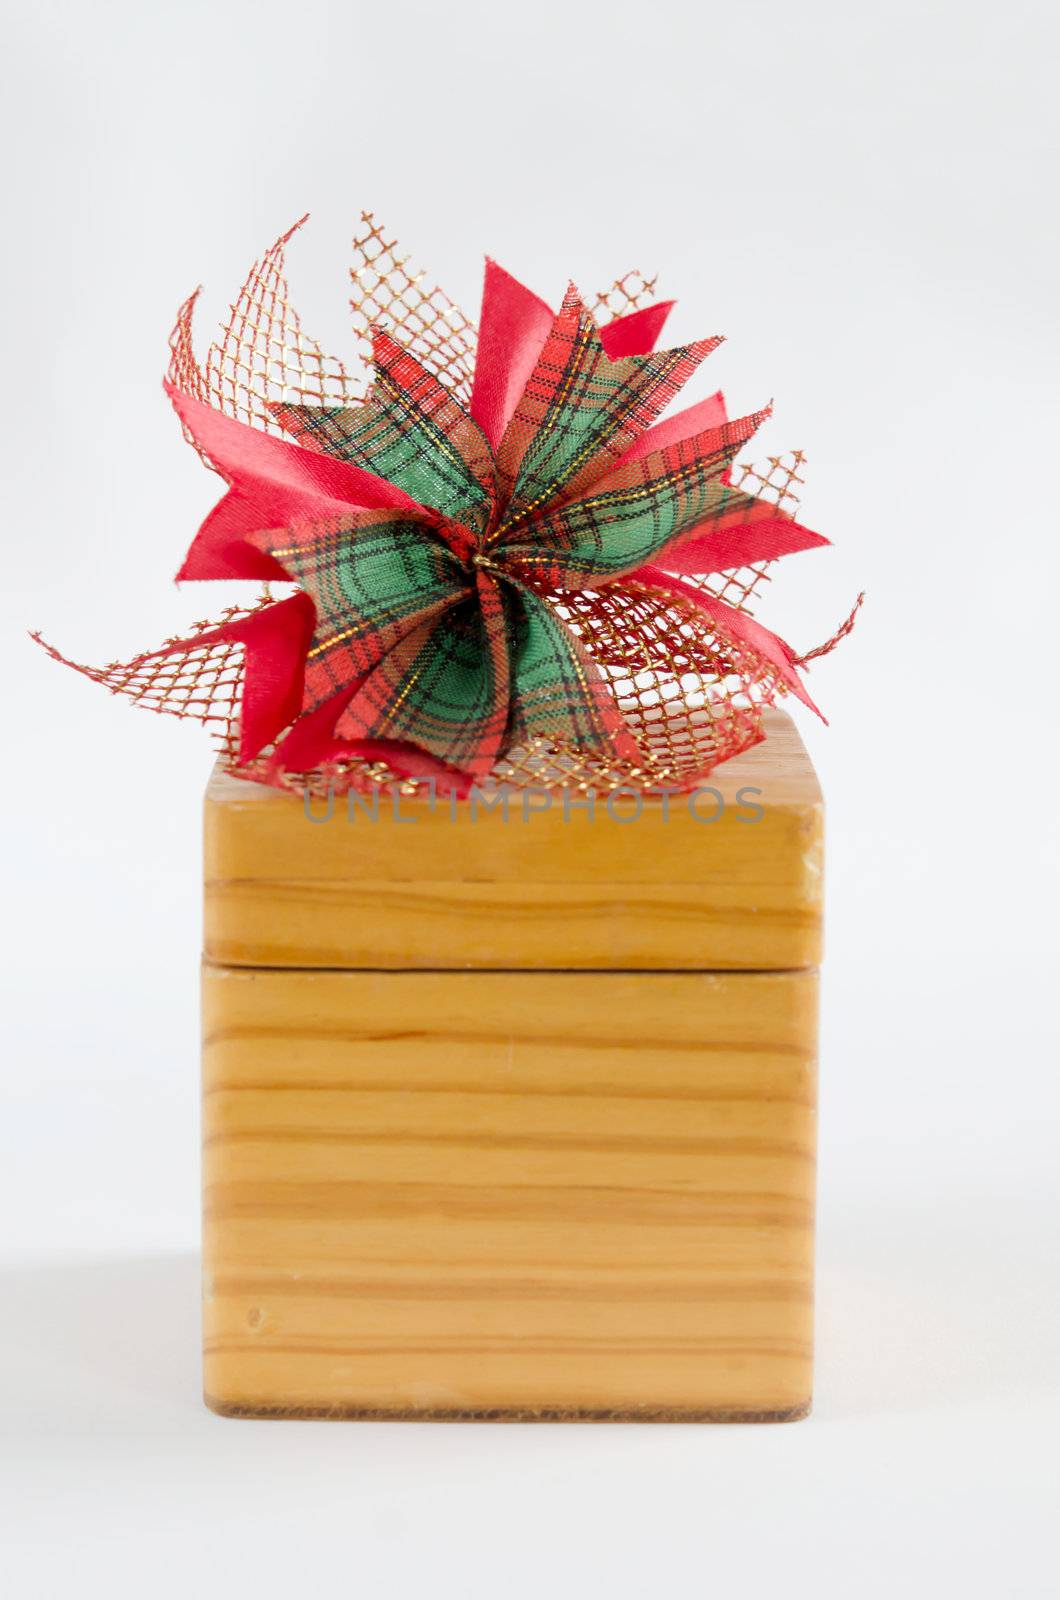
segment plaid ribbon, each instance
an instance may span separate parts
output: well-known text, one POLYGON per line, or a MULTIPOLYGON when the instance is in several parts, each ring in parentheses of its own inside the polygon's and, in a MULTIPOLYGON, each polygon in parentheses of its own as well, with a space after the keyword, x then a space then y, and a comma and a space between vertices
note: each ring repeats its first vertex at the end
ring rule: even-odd
POLYGON ((611 361, 606 354, 592 318, 572 285, 497 449, 497 470, 506 509, 496 537, 501 541, 515 525, 531 526, 557 499, 574 497, 607 472, 672 400, 719 340, 702 341, 692 346, 611 361))
POLYGON ((524 744, 536 738, 636 760, 638 753, 600 669, 589 656, 581 642, 548 602, 528 588, 519 586, 509 590, 511 686, 508 744, 524 744))
POLYGON ((756 430, 761 417, 749 417, 710 431, 691 441, 648 455, 614 471, 588 495, 555 508, 501 542, 506 563, 529 582, 555 588, 588 588, 637 570, 692 530, 703 532, 712 524, 750 510, 757 502, 725 482, 725 475, 740 447, 756 430))
POLYGON ((502 617, 503 602, 493 580, 481 578, 476 592, 449 609, 444 618, 415 627, 384 656, 353 697, 338 720, 335 732, 340 741, 387 740, 418 745, 449 765, 476 776, 485 776, 501 752, 507 728, 509 663, 502 617))
POLYGON ((441 516, 483 533, 496 503, 495 470, 491 450, 477 425, 441 382, 385 333, 377 332, 373 344, 376 384, 371 401, 357 408, 315 408, 303 405, 274 406, 275 418, 297 442, 366 469, 399 487, 415 500, 438 511, 441 516))
POLYGON ((403 640, 461 602, 471 589, 467 573, 449 547, 424 524, 398 512, 367 511, 358 515, 254 534, 250 542, 279 561, 286 573, 312 597, 316 612, 316 623, 306 657, 303 711, 310 711, 340 690, 363 679, 403 640))

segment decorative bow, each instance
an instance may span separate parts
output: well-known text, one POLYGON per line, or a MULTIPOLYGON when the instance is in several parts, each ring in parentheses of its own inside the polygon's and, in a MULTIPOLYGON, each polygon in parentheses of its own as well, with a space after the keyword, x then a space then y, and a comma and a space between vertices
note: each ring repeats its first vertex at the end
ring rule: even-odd
POLYGON ((649 760, 614 691, 623 662, 598 658, 593 631, 578 622, 577 597, 601 596, 635 605, 644 594, 698 617, 780 689, 810 702, 788 645, 695 580, 828 543, 770 503, 733 486, 729 469, 768 411, 729 421, 720 393, 661 422, 659 418, 720 339, 659 351, 654 348, 672 303, 637 309, 600 327, 572 285, 557 313, 492 261, 487 263, 475 369, 469 403, 384 327, 372 329, 373 388, 361 405, 268 398, 267 415, 286 437, 247 424, 210 403, 176 358, 166 389, 187 433, 230 490, 201 526, 177 578, 293 581, 299 592, 138 660, 239 646, 244 650, 235 766, 275 775, 307 772, 340 760, 383 760, 397 774, 438 776, 460 791, 487 774, 508 751, 535 741, 635 767, 649 760))

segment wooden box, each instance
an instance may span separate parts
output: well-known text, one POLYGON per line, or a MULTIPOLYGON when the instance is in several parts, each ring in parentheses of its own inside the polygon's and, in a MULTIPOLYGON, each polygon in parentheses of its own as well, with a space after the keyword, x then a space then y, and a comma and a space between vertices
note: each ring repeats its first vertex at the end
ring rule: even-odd
POLYGON ((346 1417, 787 1420, 808 1412, 812 1378, 816 1029, 822 881, 822 805, 814 774, 790 719, 771 712, 766 742, 714 773, 711 792, 576 808, 513 796, 508 813, 384 796, 376 819, 361 802, 312 802, 215 774, 206 796, 203 1056, 205 1383, 207 1403, 224 1414, 346 1417))

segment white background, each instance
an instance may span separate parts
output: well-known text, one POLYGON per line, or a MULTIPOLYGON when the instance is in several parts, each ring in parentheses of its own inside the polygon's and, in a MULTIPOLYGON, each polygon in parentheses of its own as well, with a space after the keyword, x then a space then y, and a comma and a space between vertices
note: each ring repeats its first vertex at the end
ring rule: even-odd
POLYGON ((915 3, 487 3, 9 3, 5 7, 4 488, 4 851, 12 885, 3 905, 5 1094, 0 1161, 0 1409, 4 1591, 15 1596, 360 1593, 371 1596, 922 1595, 1053 1594, 1058 1322, 1056 937, 1057 28, 1051 4, 915 3), (216 596, 168 580, 218 487, 184 445, 158 385, 175 306, 202 279, 204 335, 260 250, 308 207, 315 216, 290 255, 294 294, 311 330, 342 347, 350 227, 369 206, 472 312, 485 250, 555 299, 570 274, 589 292, 638 263, 681 299, 673 335, 728 334, 708 374, 742 410, 777 399, 760 451, 801 445, 811 461, 803 514, 836 548, 784 563, 762 618, 804 649, 828 634, 861 587, 870 597, 855 637, 811 676, 831 728, 800 719, 829 796, 829 944, 824 1001, 818 1396, 813 1419, 791 1428, 513 1428, 229 1423, 200 1408, 196 1351, 198 807, 211 756, 200 730, 138 713, 51 663, 23 637, 37 625, 76 658, 101 662, 133 653, 217 608, 216 596))

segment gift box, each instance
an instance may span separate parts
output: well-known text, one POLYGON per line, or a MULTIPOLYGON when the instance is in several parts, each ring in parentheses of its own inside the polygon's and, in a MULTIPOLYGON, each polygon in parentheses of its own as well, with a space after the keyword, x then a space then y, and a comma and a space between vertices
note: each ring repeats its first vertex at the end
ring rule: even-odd
POLYGON ((355 236, 350 310, 367 359, 359 375, 308 337, 287 296, 284 234, 253 266, 216 341, 197 354, 191 296, 177 315, 165 388, 187 439, 227 487, 186 550, 177 581, 251 584, 257 592, 130 660, 76 670, 139 706, 209 727, 220 754, 206 800, 203 1095, 206 1397, 230 1415, 778 1420, 803 1416, 811 1398, 816 1013, 823 825, 815 776, 781 699, 817 711, 802 674, 850 632, 857 607, 828 642, 801 654, 754 616, 776 561, 828 543, 796 518, 802 452, 738 459, 772 408, 732 416, 720 391, 671 409, 721 341, 713 336, 659 348, 674 302, 653 300, 655 280, 630 271, 592 298, 570 283, 557 308, 487 259, 478 328, 366 211, 355 236))
POLYGON ((772 711, 763 743, 727 764, 693 794, 579 798, 538 790, 453 805, 428 794, 305 799, 215 773, 206 797, 203 1046, 204 1364, 206 1401, 223 1414, 344 1417, 788 1420, 807 1413, 812 1385, 816 1022, 821 919, 822 805, 813 770, 789 717, 772 711))

